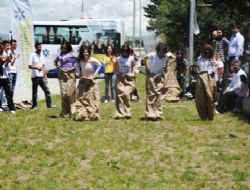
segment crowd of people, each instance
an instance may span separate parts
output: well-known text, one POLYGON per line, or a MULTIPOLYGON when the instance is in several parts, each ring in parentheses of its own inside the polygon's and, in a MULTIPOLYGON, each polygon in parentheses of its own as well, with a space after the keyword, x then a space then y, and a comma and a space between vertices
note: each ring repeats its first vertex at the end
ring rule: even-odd
MULTIPOLYGON (((213 120, 215 112, 220 113, 230 110, 241 113, 243 98, 249 95, 249 91, 247 80, 249 73, 249 69, 247 74, 242 68, 242 64, 249 67, 250 47, 250 32, 246 38, 241 35, 239 25, 233 25, 232 30, 232 35, 229 41, 224 35, 221 29, 212 32, 213 40, 209 43, 205 43, 202 48, 196 64, 191 65, 189 69, 183 50, 178 50, 175 55, 167 50, 166 44, 160 43, 157 46, 155 52, 151 52, 144 56, 143 60, 145 65, 146 83, 145 119, 154 121, 163 119, 162 98, 164 95, 163 91, 167 75, 169 74, 169 65, 176 61, 175 75, 181 89, 179 97, 195 98, 196 107, 200 117, 203 120, 213 120), (187 74, 188 69, 190 72, 189 85, 186 84, 187 74)), ((92 48, 84 44, 80 45, 78 56, 75 56, 71 44, 65 40, 61 45, 60 51, 54 61, 55 66, 59 69, 58 77, 61 95, 61 117, 71 117, 77 121, 92 120, 96 120, 100 119, 99 109, 100 101, 100 97, 98 83, 98 73, 102 65, 100 61, 91 56, 92 48), (78 87, 76 82, 76 78, 79 78, 78 87)), ((112 45, 107 46, 106 53, 103 62, 105 69, 105 84, 104 103, 110 102, 115 102, 116 111, 114 115, 114 119, 129 119, 132 117, 131 112, 131 96, 137 92, 136 85, 136 69, 137 57, 128 43, 122 45, 119 57, 115 55, 112 45)), ((20 56, 16 51, 16 40, 2 41, 0 52, 0 78, 1 98, 0 111, 4 111, 3 108, 5 98, 7 102, 7 110, 11 113, 15 113, 15 106, 13 100, 15 86, 17 75, 16 61, 20 56)), ((51 96, 46 75, 46 69, 41 51, 43 45, 35 42, 35 52, 30 55, 29 69, 31 69, 32 91, 32 109, 37 110, 37 95, 38 85, 44 91, 47 108, 51 108, 55 107, 51 101, 51 96)))
POLYGON ((200 56, 198 57, 197 64, 190 68, 191 74, 191 80, 190 84, 186 90, 185 96, 189 98, 195 98, 198 111, 202 119, 206 112, 208 116, 215 112, 219 114, 227 111, 242 112, 242 105, 244 97, 249 96, 249 87, 248 83, 249 73, 250 49, 250 32, 248 31, 245 38, 240 32, 240 26, 236 24, 232 26, 232 34, 229 40, 223 35, 223 31, 219 29, 212 32, 213 40, 209 43, 205 43, 202 48, 200 56), (207 102, 210 102, 203 105, 199 101, 205 98, 207 102), (206 96, 201 95, 202 88, 206 96), (200 105, 202 105, 202 109, 200 110, 200 105))

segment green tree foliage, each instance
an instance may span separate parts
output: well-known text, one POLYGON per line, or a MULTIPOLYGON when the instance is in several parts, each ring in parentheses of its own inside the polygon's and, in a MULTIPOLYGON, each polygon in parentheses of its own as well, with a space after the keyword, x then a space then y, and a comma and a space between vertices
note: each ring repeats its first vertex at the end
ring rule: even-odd
MULTIPOLYGON (((161 34, 165 34, 165 39, 169 46, 174 50, 180 48, 184 48, 188 46, 189 26, 189 5, 190 1, 186 0, 151 0, 151 3, 144 7, 146 17, 150 18, 148 30, 155 31, 157 35, 161 34)), ((223 0, 198 0, 196 9, 197 13, 198 22, 201 32, 198 36, 195 37, 195 45, 197 50, 204 43, 209 41, 210 35, 212 31, 219 28, 225 30, 228 37, 231 32, 230 28, 231 24, 236 22, 246 27, 249 22, 250 14, 250 4, 249 0, 239 0, 235 1, 223 0), (199 6, 199 4, 203 4, 205 3, 209 3, 213 5, 209 7, 203 6, 199 6)))

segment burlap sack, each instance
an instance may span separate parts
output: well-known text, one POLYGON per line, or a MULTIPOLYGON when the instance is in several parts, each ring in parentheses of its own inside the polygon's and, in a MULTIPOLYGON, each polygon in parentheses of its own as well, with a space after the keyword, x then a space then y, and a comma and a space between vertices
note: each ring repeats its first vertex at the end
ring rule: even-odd
POLYGON ((96 79, 81 79, 79 82, 77 89, 77 98, 75 103, 73 104, 72 109, 72 114, 74 115, 74 119, 78 121, 89 120, 97 120, 100 118, 99 113, 100 98, 98 84, 96 79))
POLYGON ((146 79, 146 104, 145 117, 149 119, 161 119, 163 116, 161 96, 162 96, 163 82, 164 80, 162 74, 161 76, 153 75, 148 75, 146 79))
POLYGON ((74 105, 76 98, 76 77, 75 70, 70 70, 72 71, 65 72, 61 70, 58 75, 59 82, 61 95, 61 105, 62 109, 61 116, 71 115, 71 109, 73 103, 74 105))
POLYGON ((169 67, 168 65, 167 73, 164 76, 164 86, 162 90, 162 94, 161 99, 165 101, 172 102, 176 102, 180 100, 180 97, 179 97, 182 90, 181 89, 177 80, 176 73, 174 71, 175 66, 176 68, 176 63, 171 63, 169 67))
POLYGON ((196 107, 199 115, 202 120, 213 120, 214 116, 214 108, 215 108, 214 104, 216 100, 216 83, 215 78, 212 78, 207 72, 203 72, 196 75, 196 80, 197 80, 196 84, 195 97, 196 107))
POLYGON ((118 74, 116 80, 115 86, 116 96, 116 110, 115 117, 116 119, 123 118, 131 118, 131 101, 130 97, 132 92, 135 87, 134 76, 125 74, 118 74))

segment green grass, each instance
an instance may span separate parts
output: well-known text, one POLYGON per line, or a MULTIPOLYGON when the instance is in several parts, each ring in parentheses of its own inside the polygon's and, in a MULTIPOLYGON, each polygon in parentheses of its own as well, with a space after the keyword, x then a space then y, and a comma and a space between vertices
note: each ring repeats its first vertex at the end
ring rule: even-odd
MULTIPOLYGON (((69 119, 59 118, 60 108, 60 96, 53 97, 53 102, 57 105, 57 109, 46 109, 44 101, 39 102, 39 111, 22 111, 18 110, 16 115, 6 114, 0 114, 0 189, 61 189, 104 190, 155 190, 198 189, 250 189, 250 126, 247 121, 230 113, 216 116, 213 122, 200 121, 193 101, 186 101, 179 103, 164 103, 164 120, 155 122, 139 120, 144 115, 145 81, 144 75, 138 75, 137 84, 141 97, 140 102, 133 102, 132 119, 117 121, 112 118, 115 111, 114 103, 102 104, 100 108, 101 121, 76 122, 69 119)), ((102 96, 104 91, 103 82, 100 82, 100 91, 102 96)))

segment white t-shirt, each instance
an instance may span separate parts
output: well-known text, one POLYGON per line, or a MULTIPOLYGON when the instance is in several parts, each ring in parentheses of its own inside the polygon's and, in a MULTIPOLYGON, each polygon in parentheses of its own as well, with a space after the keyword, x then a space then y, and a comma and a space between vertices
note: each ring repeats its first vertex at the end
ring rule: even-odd
POLYGON ((93 78, 95 73, 94 68, 94 64, 98 66, 97 70, 99 70, 101 66, 101 64, 96 58, 90 57, 88 61, 88 62, 81 61, 80 64, 80 66, 82 77, 89 78, 93 78))
MULTIPOLYGON (((9 66, 9 73, 17 73, 17 69, 16 62, 17 61, 16 59, 13 65, 12 66, 10 62, 9 66)), ((9 52, 11 55, 13 60, 15 56, 15 52, 12 52, 10 49, 9 52)))
POLYGON ((125 58, 121 56, 120 55, 117 59, 118 67, 119 71, 118 69, 118 74, 133 74, 132 71, 132 62, 134 61, 134 57, 132 56, 128 56, 130 57, 125 58))
POLYGON ((160 58, 156 52, 152 52, 147 55, 150 63, 149 72, 152 74, 161 74, 163 73, 163 69, 172 55, 172 53, 167 53, 164 57, 160 58))
MULTIPOLYGON (((31 54, 30 59, 29 65, 31 65, 37 67, 42 67, 44 64, 44 58, 41 52, 40 55, 35 52, 31 54)), ((44 77, 44 72, 42 71, 44 70, 40 71, 36 69, 32 69, 31 77, 33 78, 38 77, 44 77)))
POLYGON ((205 57, 199 56, 198 59, 197 64, 199 67, 199 69, 202 73, 202 71, 207 71, 209 75, 210 74, 214 72, 214 69, 213 69, 216 62, 215 60, 210 60, 203 58, 205 57))
MULTIPOLYGON (((3 67, 3 76, 0 77, 2 78, 9 78, 9 76, 8 76, 10 68, 9 69, 10 62, 7 67, 5 64, 1 67, 3 67)), ((11 57, 11 55, 9 51, 7 52, 5 51, 4 50, 2 55, 6 58, 9 57, 11 57)))

